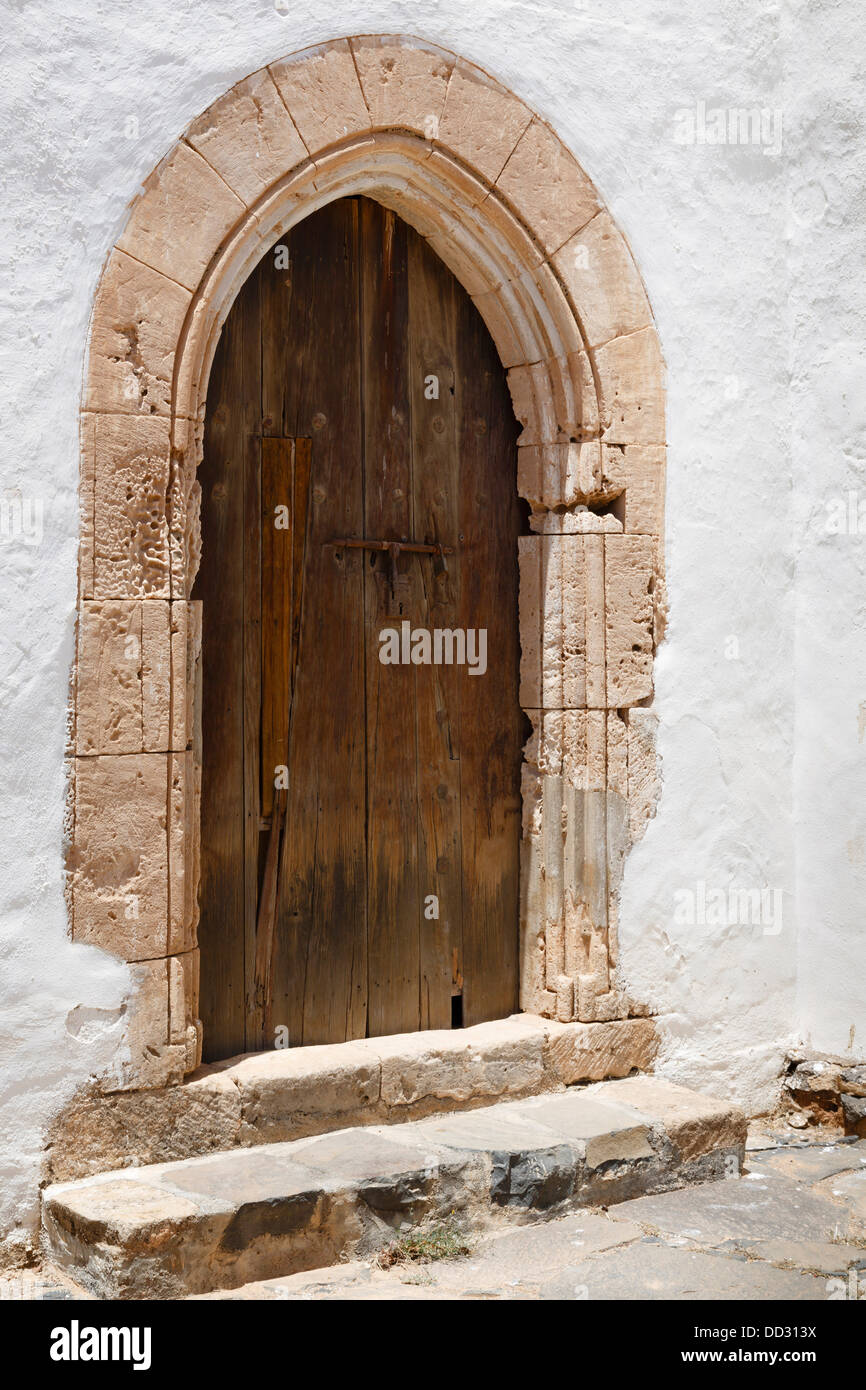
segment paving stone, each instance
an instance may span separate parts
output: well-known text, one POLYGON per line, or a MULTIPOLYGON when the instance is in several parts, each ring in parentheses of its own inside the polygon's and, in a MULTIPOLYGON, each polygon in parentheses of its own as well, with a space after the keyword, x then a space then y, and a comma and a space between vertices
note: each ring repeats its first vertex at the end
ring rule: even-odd
POLYGON ((849 1210, 854 1228, 859 1235, 866 1236, 866 1167, 857 1171, 841 1173, 825 1179, 814 1190, 842 1203, 849 1210))
POLYGON ((634 1220, 650 1230, 684 1238, 698 1245, 717 1246, 727 1242, 750 1242, 775 1238, 826 1241, 846 1235, 849 1223, 845 1207, 786 1178, 769 1174, 755 1179, 746 1178, 674 1191, 624 1202, 611 1212, 612 1219, 634 1220))
POLYGON ((756 1172, 773 1172, 785 1177, 806 1182, 816 1182, 837 1173, 866 1167, 866 1141, 856 1145, 824 1145, 820 1147, 810 1146, 797 1149, 773 1150, 749 1161, 749 1169, 756 1172))
POLYGON ((616 1300, 813 1300, 826 1298, 825 1281, 819 1277, 778 1269, 768 1264, 727 1259, 718 1255, 672 1248, 647 1242, 598 1254, 581 1263, 575 1263, 558 1274, 539 1291, 542 1299, 603 1301, 616 1300))
POLYGON ((639 1226, 626 1222, 613 1223, 607 1217, 587 1212, 516 1229, 486 1238, 469 1257, 458 1261, 441 1261, 430 1267, 431 1277, 438 1286, 458 1287, 467 1285, 470 1275, 478 1276, 488 1285, 536 1287, 548 1281, 552 1269, 575 1262, 595 1252, 641 1239, 643 1234, 639 1226))

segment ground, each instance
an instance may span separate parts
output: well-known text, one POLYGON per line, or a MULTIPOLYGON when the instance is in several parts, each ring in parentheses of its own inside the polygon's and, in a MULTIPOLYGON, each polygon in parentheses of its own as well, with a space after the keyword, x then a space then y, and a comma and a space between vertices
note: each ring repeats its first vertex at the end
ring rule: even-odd
MULTIPOLYGON (((500 1229, 472 1238, 469 1255, 426 1262, 409 1261, 383 1268, 377 1262, 355 1262, 252 1284, 206 1298, 293 1300, 439 1300, 443 1299, 594 1300, 817 1300, 866 1298, 866 1141, 768 1131, 753 1124, 748 1144, 746 1170, 742 1176, 624 1202, 608 1209, 588 1208, 562 1218, 500 1229)), ((80 1295, 64 1278, 48 1268, 5 1277, 0 1283, 0 1298, 68 1298, 80 1295)))

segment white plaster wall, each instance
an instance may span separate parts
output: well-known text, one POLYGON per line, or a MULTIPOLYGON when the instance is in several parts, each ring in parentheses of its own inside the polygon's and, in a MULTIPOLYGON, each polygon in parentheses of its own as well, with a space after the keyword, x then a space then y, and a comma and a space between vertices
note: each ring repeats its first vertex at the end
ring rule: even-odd
POLYGON ((656 666, 664 788, 658 815, 626 868, 621 935, 628 984, 664 1014, 668 1074, 759 1106, 772 1100, 784 1043, 799 1033, 821 1048, 866 1047, 865 948, 860 905, 866 869, 866 800, 859 792, 864 751, 866 581, 863 538, 826 536, 815 521, 826 496, 860 486, 866 421, 862 382, 863 101, 858 63, 865 27, 855 0, 832 5, 717 3, 503 0, 293 0, 283 16, 270 0, 149 0, 149 4, 6 0, 0 214, 6 269, 0 292, 4 376, 0 496, 34 499, 44 507, 41 544, 0 534, 0 728, 6 773, 0 805, 5 871, 0 880, 0 1226, 25 1232, 35 1219, 34 1191, 44 1124, 79 1084, 106 1065, 122 1041, 128 970, 99 952, 68 943, 62 889, 63 751, 75 604, 77 417, 89 307, 104 258, 123 226, 128 200, 193 116, 242 76, 286 52, 348 32, 410 32, 443 44, 485 67, 549 120, 588 170, 632 244, 656 313, 669 370, 668 556, 671 626, 656 666), (784 889, 784 920, 779 934, 675 921, 676 894, 706 886, 784 889), (782 112, 783 151, 677 143, 677 113, 703 100, 708 108, 761 106, 782 112))

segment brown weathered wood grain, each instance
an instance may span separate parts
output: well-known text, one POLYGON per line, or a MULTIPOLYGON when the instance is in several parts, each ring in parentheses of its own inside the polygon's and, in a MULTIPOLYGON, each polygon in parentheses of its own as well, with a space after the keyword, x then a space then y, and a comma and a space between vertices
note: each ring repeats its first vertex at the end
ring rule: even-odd
POLYGON ((502 367, 472 302, 422 238, 392 212, 365 198, 331 203, 284 235, 291 267, 278 270, 269 251, 241 291, 225 325, 212 371, 205 437, 202 568, 196 595, 204 600, 202 998, 208 1058, 273 1045, 275 1028, 286 1026, 291 1046, 450 1025, 453 993, 462 993, 465 1023, 501 1016, 516 1008, 520 741, 523 733, 518 703, 516 430, 502 367), (423 628, 488 628, 488 674, 445 665, 383 666, 378 660, 380 630, 406 621, 423 628), (332 544, 348 537, 450 544, 454 555, 376 553, 332 544), (288 791, 274 796, 274 769, 288 767, 288 791), (289 528, 274 527, 274 508, 288 507, 289 528), (423 915, 429 898, 438 898, 439 918, 423 915), (436 376, 439 396, 424 388, 436 376))

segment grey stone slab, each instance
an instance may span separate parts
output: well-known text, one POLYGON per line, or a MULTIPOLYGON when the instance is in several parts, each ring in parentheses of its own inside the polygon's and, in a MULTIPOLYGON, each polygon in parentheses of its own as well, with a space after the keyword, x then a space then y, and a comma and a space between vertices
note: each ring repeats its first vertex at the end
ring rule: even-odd
POLYGON ((430 1274, 437 1285, 463 1289, 474 1281, 506 1289, 527 1286, 537 1286, 549 1280, 552 1271, 580 1260, 592 1253, 641 1239, 643 1234, 639 1227, 628 1222, 614 1223, 599 1214, 587 1212, 517 1228, 485 1239, 468 1257, 458 1261, 441 1261, 430 1267, 430 1274))
POLYGON ((727 1242, 777 1239, 828 1241, 845 1237, 848 1229, 847 1212, 838 1203, 788 1179, 772 1174, 679 1189, 656 1196, 639 1197, 622 1203, 610 1212, 611 1218, 638 1222, 650 1230, 685 1239, 698 1245, 717 1246, 727 1242))
POLYGON ((854 1171, 839 1173, 822 1181, 815 1190, 819 1193, 843 1204, 850 1211, 853 1223, 858 1233, 866 1235, 866 1167, 854 1171))
POLYGON ((256 1149, 233 1150, 211 1158, 163 1167, 158 1176, 161 1184, 168 1189, 185 1191, 195 1198, 212 1198, 235 1207, 247 1202, 266 1201, 320 1189, 322 1185, 322 1173, 297 1161, 283 1146, 272 1145, 256 1149))
POLYGON ((807 1182, 817 1182, 826 1177, 848 1170, 866 1168, 866 1140, 855 1144, 810 1146, 797 1149, 777 1150, 750 1157, 747 1167, 750 1171, 775 1173, 792 1179, 807 1182))
POLYGON ((424 1170, 435 1167, 436 1156, 420 1144, 408 1144, 378 1130, 356 1130, 341 1130, 332 1134, 300 1141, 294 1146, 297 1158, 305 1167, 330 1177, 358 1182, 424 1170))
POLYGON ((644 1242, 594 1255, 559 1272, 539 1290, 542 1299, 582 1301, 649 1300, 707 1301, 712 1300, 822 1300, 827 1298, 826 1280, 810 1275, 779 1269, 770 1264, 731 1259, 715 1254, 668 1247, 662 1244, 644 1242))
POLYGON ((411 1127, 420 1143, 466 1151, 475 1151, 517 1153, 534 1150, 546 1150, 556 1145, 559 1137, 547 1127, 530 1121, 509 1103, 465 1114, 432 1118, 416 1122, 411 1127))
POLYGON ((168 1192, 156 1184, 121 1179, 113 1175, 110 1179, 98 1184, 87 1182, 65 1186, 52 1202, 66 1219, 65 1223, 89 1238, 117 1243, 140 1238, 155 1226, 161 1227, 167 1223, 183 1223, 199 1215, 199 1206, 195 1200, 168 1192))
POLYGON ((609 1101, 587 1096, 562 1095, 536 1098, 516 1104, 514 1109, 533 1122, 547 1126, 560 1138, 577 1145, 585 1155, 588 1166, 594 1168, 613 1161, 627 1161, 654 1156, 647 1118, 635 1108, 615 1101, 609 1101))

